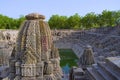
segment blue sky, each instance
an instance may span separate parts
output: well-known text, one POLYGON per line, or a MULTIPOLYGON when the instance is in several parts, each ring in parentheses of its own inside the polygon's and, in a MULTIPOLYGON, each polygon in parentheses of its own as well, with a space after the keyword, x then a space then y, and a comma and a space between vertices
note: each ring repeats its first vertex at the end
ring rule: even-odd
POLYGON ((46 20, 48 20, 52 15, 57 14, 61 15, 70 16, 76 13, 77 13, 82 16, 83 16, 89 12, 101 13, 104 10, 110 10, 114 11, 116 10, 120 10, 120 0, 1 0, 0 3, 0 14, 6 15, 13 18, 19 18, 21 14, 22 15, 25 15, 29 13, 35 12, 40 13, 46 16, 46 20))

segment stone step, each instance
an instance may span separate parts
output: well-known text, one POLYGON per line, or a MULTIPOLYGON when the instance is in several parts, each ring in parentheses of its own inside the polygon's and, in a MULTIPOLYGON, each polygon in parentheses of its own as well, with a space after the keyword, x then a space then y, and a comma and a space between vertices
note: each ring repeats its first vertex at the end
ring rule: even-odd
POLYGON ((120 56, 116 57, 110 57, 106 59, 106 63, 114 70, 119 73, 120 73, 120 56))
POLYGON ((97 64, 93 64, 92 67, 93 70, 102 78, 104 78, 101 80, 105 80, 105 78, 100 74, 98 70, 100 69, 98 68, 97 64))
POLYGON ((91 80, 104 80, 101 76, 94 71, 90 66, 88 69, 87 67, 87 73, 90 79, 91 80))
POLYGON ((107 74, 112 77, 113 80, 120 80, 120 73, 119 73, 115 71, 111 68, 110 67, 108 64, 104 63, 97 63, 100 68, 107 74))
POLYGON ((93 69, 95 69, 96 72, 105 80, 114 80, 112 77, 105 73, 103 69, 100 69, 102 68, 97 65, 97 64, 93 64, 95 65, 92 65, 93 69))

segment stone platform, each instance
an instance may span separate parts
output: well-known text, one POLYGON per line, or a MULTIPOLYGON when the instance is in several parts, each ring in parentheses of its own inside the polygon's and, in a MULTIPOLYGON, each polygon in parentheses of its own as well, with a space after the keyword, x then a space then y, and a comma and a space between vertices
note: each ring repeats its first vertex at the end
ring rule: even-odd
POLYGON ((111 57, 107 58, 105 62, 100 62, 96 64, 93 64, 92 67, 87 68, 87 73, 90 79, 91 80, 120 80, 120 56, 116 57, 111 57))

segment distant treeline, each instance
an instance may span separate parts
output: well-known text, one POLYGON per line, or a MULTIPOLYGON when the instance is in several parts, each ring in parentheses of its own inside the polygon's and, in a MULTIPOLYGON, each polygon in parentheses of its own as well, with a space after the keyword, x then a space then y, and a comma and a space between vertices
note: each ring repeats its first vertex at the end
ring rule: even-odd
MULTIPOLYGON (((51 29, 88 29, 93 28, 106 27, 110 27, 115 26, 120 24, 120 10, 118 11, 114 11, 102 10, 104 11, 100 14, 95 14, 94 12, 88 13, 84 16, 81 16, 77 13, 71 16, 67 17, 68 16, 52 15, 48 21, 49 25, 50 25, 51 29)), ((17 29, 19 28, 21 23, 25 20, 25 17, 23 16, 19 17, 21 18, 15 19, 11 18, 7 16, 5 16, 1 14, 0 17, 0 29, 17 29)))
POLYGON ((88 29, 93 28, 106 27, 115 26, 119 24, 120 22, 120 11, 109 11, 105 10, 100 14, 96 14, 93 12, 89 13, 84 16, 81 16, 78 14, 77 13, 69 17, 65 16, 53 15, 52 16, 49 20, 49 22, 48 20, 50 26, 52 27, 50 28, 63 29, 88 29))
POLYGON ((7 16, 5 16, 1 14, 0 15, 0 29, 18 29, 23 21, 26 19, 24 18, 26 17, 22 16, 21 17, 17 19, 11 18, 7 16))

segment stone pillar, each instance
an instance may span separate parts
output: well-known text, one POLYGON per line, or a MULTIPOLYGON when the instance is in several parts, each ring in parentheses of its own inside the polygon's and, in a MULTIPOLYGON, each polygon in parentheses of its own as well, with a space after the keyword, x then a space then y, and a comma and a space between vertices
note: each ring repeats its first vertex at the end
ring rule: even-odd
POLYGON ((43 80, 43 74, 44 64, 42 60, 41 62, 37 63, 36 66, 36 72, 35 70, 36 74, 38 80, 43 80))
POLYGON ((19 61, 15 63, 16 71, 16 78, 14 79, 18 80, 21 80, 21 62, 19 61))
POLYGON ((14 80, 15 76, 15 60, 11 60, 10 63, 10 71, 9 78, 10 80, 14 80))

